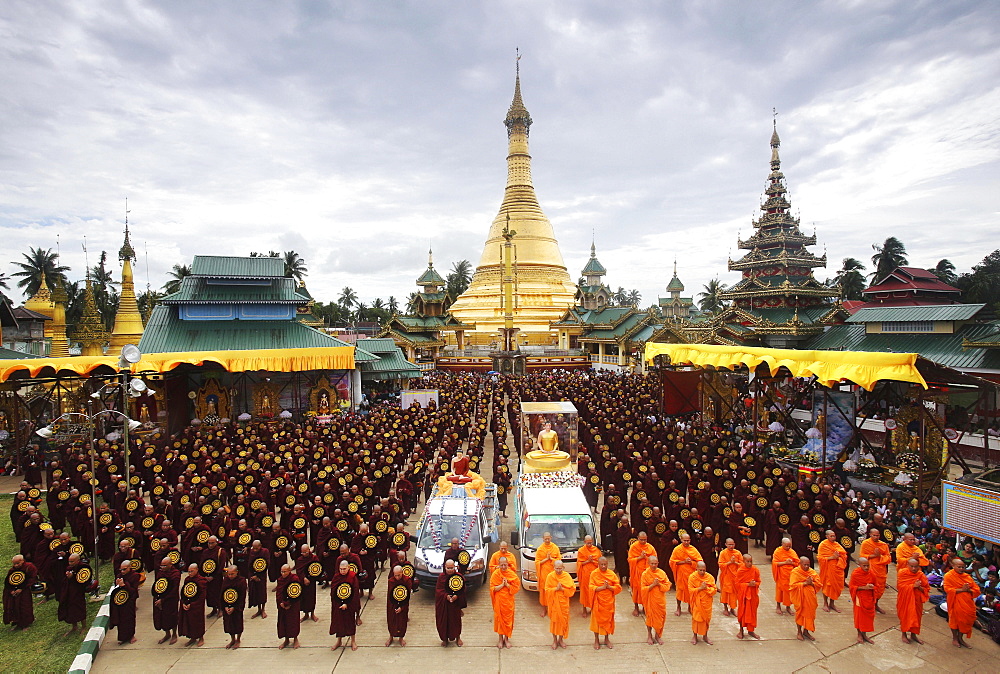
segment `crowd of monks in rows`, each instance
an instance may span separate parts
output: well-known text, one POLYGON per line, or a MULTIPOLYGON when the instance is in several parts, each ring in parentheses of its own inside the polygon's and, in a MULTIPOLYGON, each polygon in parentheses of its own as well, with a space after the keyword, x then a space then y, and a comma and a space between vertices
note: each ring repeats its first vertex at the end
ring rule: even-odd
MULTIPOLYGON (((866 619, 884 590, 892 531, 873 514, 868 535, 856 545, 860 508, 837 482, 814 482, 749 452, 733 426, 710 426, 659 416, 656 379, 637 375, 554 373, 516 377, 436 374, 426 384, 440 391, 439 403, 423 408, 375 407, 369 414, 341 416, 324 426, 273 421, 211 428, 188 428, 176 436, 137 437, 125 472, 125 449, 116 441, 98 440, 95 460, 84 441, 56 448, 63 458, 46 466, 45 485, 25 484, 14 501, 10 515, 20 547, 4 587, 5 621, 22 628, 31 624, 31 591, 39 580, 42 594, 60 600, 60 618, 76 629, 86 617, 85 597, 94 585, 90 559, 111 559, 116 577, 111 610, 123 644, 133 640, 135 605, 145 573, 153 574, 154 626, 171 644, 184 635, 193 644, 203 643, 206 607, 223 618, 231 647, 239 647, 244 606, 257 610, 252 617, 265 617, 269 582, 274 584, 280 646, 297 646, 300 620, 315 620, 317 587, 331 588, 331 634, 353 646, 363 593, 372 598, 378 568, 391 568, 386 593, 390 639, 403 643, 414 569, 406 557, 411 542, 403 524, 460 452, 479 473, 490 463, 502 511, 513 480, 507 460, 520 451, 520 402, 569 400, 579 409, 580 447, 577 465, 589 503, 600 512, 599 541, 590 541, 578 551, 580 599, 599 647, 613 645, 615 596, 628 584, 636 615, 645 615, 650 643, 660 643, 668 591, 675 590, 676 615, 688 604, 694 642, 707 641, 715 594, 747 635, 755 639, 760 576, 747 555, 751 539, 771 552, 777 611, 795 609, 799 639, 813 639, 816 598, 822 593, 825 610, 837 611, 838 585, 849 588, 861 642, 872 629, 866 619), (491 457, 484 452, 488 434, 494 435, 491 457), (847 575, 855 551, 860 567, 847 575)), ((541 605, 550 620, 554 649, 566 644, 569 602, 577 586, 548 541, 535 552, 541 605)), ((466 601, 461 550, 455 540, 435 591, 435 615, 441 643, 461 643, 461 620, 466 601)), ((515 596, 520 587, 515 558, 505 547, 491 563, 489 583, 499 647, 510 646, 515 596)), ((957 564, 945 579, 956 646, 971 630, 977 587, 957 564)), ((900 564, 898 547, 895 558, 911 589, 899 614, 905 638, 918 638, 920 607, 927 597, 919 554, 900 564)))

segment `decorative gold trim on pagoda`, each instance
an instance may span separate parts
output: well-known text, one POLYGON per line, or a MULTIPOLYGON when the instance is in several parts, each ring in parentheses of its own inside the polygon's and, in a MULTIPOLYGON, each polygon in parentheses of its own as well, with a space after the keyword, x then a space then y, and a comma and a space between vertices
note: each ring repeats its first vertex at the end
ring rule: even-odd
POLYGON ((118 307, 110 340, 110 346, 112 353, 117 353, 125 344, 137 344, 141 338, 144 330, 143 318, 138 308, 135 294, 131 261, 136 256, 129 239, 129 229, 126 221, 124 244, 119 253, 119 257, 122 262, 122 281, 118 307))
POLYGON ((76 324, 73 336, 74 341, 80 342, 82 349, 81 355, 88 356, 99 356, 104 355, 104 346, 108 341, 110 337, 97 308, 91 280, 87 278, 84 296, 84 311, 80 321, 76 324))
MULTIPOLYGON (((55 308, 51 293, 46 280, 45 274, 43 273, 40 280, 40 284, 34 295, 23 304, 24 308, 41 314, 53 320, 55 308)), ((53 337, 53 331, 52 320, 44 321, 43 332, 44 337, 50 339, 53 337)))

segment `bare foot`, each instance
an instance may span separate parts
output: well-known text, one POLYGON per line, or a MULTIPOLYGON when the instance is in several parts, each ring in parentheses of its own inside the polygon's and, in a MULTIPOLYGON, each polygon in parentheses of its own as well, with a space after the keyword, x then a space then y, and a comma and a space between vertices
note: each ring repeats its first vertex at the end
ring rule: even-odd
POLYGON ((815 641, 815 637, 809 632, 804 632, 804 636, 810 641, 815 641))
POLYGON ((298 649, 300 646, 299 640, 296 638, 294 640, 292 645, 293 649, 298 649))
POLYGON ((675 612, 675 616, 681 616, 681 609, 678 607, 675 612))
POLYGON ((658 645, 663 645, 663 643, 662 639, 658 636, 656 639, 658 645))
POLYGON ((758 635, 754 632, 748 632, 748 635, 752 637, 757 640, 760 640, 760 636, 758 635))
POLYGON ((713 643, 706 635, 703 637, 703 641, 709 645, 713 645, 713 643))
POLYGON ((447 641, 442 641, 441 644, 442 647, 447 647, 448 644, 447 641))
POLYGON ((649 636, 647 640, 647 644, 650 645, 654 645, 654 640, 652 636, 649 636))
POLYGON ((858 636, 856 640, 856 643, 860 644, 864 642, 863 638, 860 636, 858 636))
POLYGON ((953 639, 952 645, 960 648, 962 647, 962 644, 957 640, 955 640, 953 639))
POLYGON ((632 613, 633 616, 638 617, 640 614, 638 608, 635 608, 632 613))
POLYGON ((802 633, 798 633, 796 636, 797 640, 804 641, 804 636, 802 633))
POLYGON ((205 643, 203 638, 200 638, 195 645, 196 647, 200 647, 204 645, 204 643, 205 643))
MULTIPOLYGON (((776 614, 780 616, 781 615, 783 614, 783 611, 779 608, 776 609, 776 614)), ((677 615, 680 615, 679 611, 677 615)))
POLYGON ((551 645, 551 649, 553 650, 556 650, 558 647, 556 643, 554 643, 551 645))
POLYGON ((830 608, 828 606, 824 606, 822 610, 825 612, 829 613, 830 612, 830 608))
POLYGON ((389 647, 392 645, 393 639, 391 636, 385 643, 385 647, 389 647))
POLYGON ((160 644, 163 644, 167 642, 170 638, 170 637, 169 633, 167 636, 165 636, 156 643, 160 644))
POLYGON ((874 644, 873 640, 868 637, 866 634, 864 637, 864 641, 869 644, 874 644))
POLYGON ((318 622, 318 618, 314 613, 312 616, 312 621, 317 622, 318 622))
POLYGON ((611 641, 609 641, 611 640, 606 638, 604 643, 609 649, 613 649, 613 645, 611 641))
POLYGON ((599 642, 595 642, 593 646, 594 649, 596 650, 600 650, 600 646, 601 647, 599 642))
POLYGON ((742 640, 744 638, 744 634, 741 630, 737 635, 737 638, 742 640))
POLYGON ((841 610, 834 605, 835 606, 831 606, 832 610, 837 613, 841 613, 841 610))
POLYGON ((279 650, 283 650, 288 644, 288 642, 286 641, 281 644, 278 647, 279 650))
POLYGON ((697 645, 698 641, 697 636, 694 636, 691 641, 692 645, 697 645))
POLYGON ((459 638, 457 639, 456 640, 456 644, 458 647, 462 647, 464 645, 463 641, 459 638))
POLYGON ((175 635, 173 636, 172 636, 169 642, 169 645, 173 645, 174 644, 178 641, 178 637, 175 635))
POLYGON ((241 644, 241 640, 237 640, 235 644, 233 646, 233 650, 240 648, 241 644))
POLYGON ((877 613, 884 614, 885 614, 885 611, 878 606, 879 605, 876 605, 875 609, 877 613))
POLYGON ((905 632, 903 633, 902 634, 902 641, 907 644, 911 643, 909 638, 905 632))
POLYGON ((922 645, 925 643, 921 640, 919 638, 916 634, 911 634, 910 638, 912 642, 922 645))
POLYGON ((261 613, 261 617, 263 618, 267 618, 267 614, 266 611, 262 611, 261 613))

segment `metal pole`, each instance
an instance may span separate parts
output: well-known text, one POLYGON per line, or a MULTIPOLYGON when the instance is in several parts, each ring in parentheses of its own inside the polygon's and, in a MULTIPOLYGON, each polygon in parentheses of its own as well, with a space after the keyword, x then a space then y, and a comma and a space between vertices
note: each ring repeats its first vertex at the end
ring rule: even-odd
POLYGON ((822 458, 821 469, 823 477, 826 478, 826 460, 825 460, 827 449, 827 430, 829 427, 828 404, 828 389, 824 387, 823 392, 823 412, 824 428, 821 429, 822 435, 822 458))
MULTIPOLYGON (((93 531, 93 542, 95 575, 98 579, 98 591, 100 588, 100 563, 98 526, 97 505, 97 488, 96 465, 95 459, 96 451, 96 447, 94 417, 95 415, 81 415, 86 418, 90 432, 90 458, 91 476, 90 480, 91 488, 91 505, 90 503, 93 531)), ((93 399, 88 399, 88 407, 92 413, 93 399)))
POLYGON ((122 413, 125 418, 123 424, 124 452, 124 461, 126 488, 126 496, 131 485, 130 480, 130 458, 129 435, 129 423, 130 415, 128 414, 129 382, 129 371, 120 371, 121 386, 122 413))

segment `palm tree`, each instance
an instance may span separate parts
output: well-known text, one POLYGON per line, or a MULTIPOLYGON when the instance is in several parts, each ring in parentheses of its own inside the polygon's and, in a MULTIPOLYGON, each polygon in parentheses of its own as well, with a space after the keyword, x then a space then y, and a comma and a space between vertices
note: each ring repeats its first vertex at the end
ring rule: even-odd
POLYGON ((905 245, 895 237, 888 237, 883 244, 873 244, 872 248, 877 252, 870 258, 876 269, 871 275, 876 283, 882 280, 897 267, 907 265, 905 245))
POLYGON ((867 267, 854 257, 843 258, 842 268, 839 270, 834 278, 834 283, 840 287, 843 295, 843 298, 847 300, 859 300, 863 299, 863 291, 867 285, 861 272, 867 267))
POLYGON ((727 289, 725 285, 721 284, 718 278, 710 280, 707 284, 703 286, 704 291, 699 294, 699 308, 703 311, 714 313, 721 311, 725 305, 720 295, 727 289))
POLYGON ((144 321, 147 321, 153 309, 161 298, 164 297, 165 293, 161 293, 155 290, 150 289, 140 294, 137 298, 137 306, 144 321))
POLYGON ((385 304, 381 298, 377 298, 371 303, 371 309, 384 310, 385 304))
POLYGON ((352 288, 345 286, 342 290, 338 300, 338 302, 344 309, 349 309, 357 303, 358 297, 356 292, 352 288))
POLYGON ((471 263, 467 260, 463 260, 453 263, 451 271, 446 278, 446 291, 455 299, 466 290, 471 282, 472 274, 472 270, 471 263))
POLYGON ((370 312, 370 309, 362 302, 357 302, 355 305, 354 320, 358 322, 362 322, 367 320, 370 312))
POLYGON ((174 264, 172 270, 168 274, 173 277, 163 287, 166 294, 171 294, 179 291, 184 278, 190 275, 192 272, 190 265, 178 264, 174 264))
POLYGON ((934 267, 927 270, 934 274, 943 282, 950 285, 954 285, 957 280, 956 268, 950 260, 946 259, 941 259, 934 267))
POLYGON ((102 250, 98 264, 91 268, 90 274, 92 281, 96 305, 107 328, 112 329, 119 302, 118 290, 114 287, 120 284, 114 278, 112 271, 107 265, 107 252, 102 250))
POLYGON ((301 284, 308 272, 305 260, 298 255, 295 251, 286 251, 284 254, 285 274, 284 272, 285 277, 293 278, 301 284))
POLYGON ((627 293, 626 302, 630 305, 637 307, 641 301, 641 295, 638 290, 633 289, 627 293))
POLYGON ((617 306, 622 306, 626 305, 627 301, 627 293, 623 287, 619 287, 612 295, 612 299, 613 303, 617 306))
POLYGON ((7 274, 0 272, 0 288, 9 290, 8 282, 11 280, 7 274))
POLYGON ((406 313, 411 315, 415 313, 417 308, 417 304, 419 297, 418 292, 410 292, 407 299, 406 309, 406 313))
POLYGON ((69 267, 58 264, 58 254, 46 249, 30 247, 29 253, 23 254, 24 262, 12 262, 21 270, 14 273, 13 277, 21 277, 17 284, 18 287, 23 289, 27 297, 33 297, 40 287, 43 274, 47 285, 50 289, 59 283, 66 283, 65 272, 69 271, 69 267))
POLYGON ((386 307, 390 315, 397 314, 399 309, 398 300, 393 296, 389 296, 387 302, 386 307))

